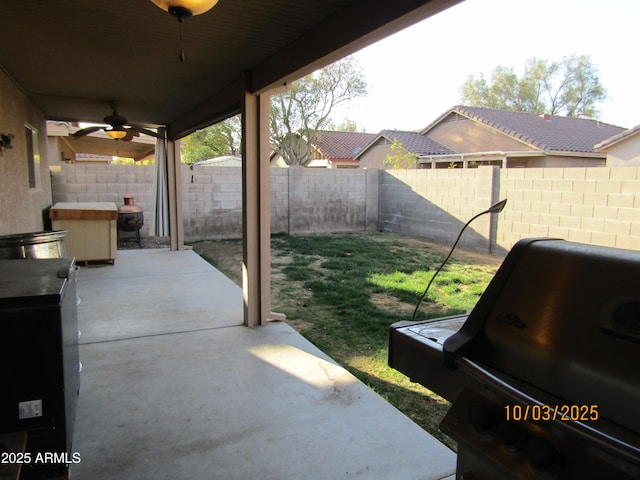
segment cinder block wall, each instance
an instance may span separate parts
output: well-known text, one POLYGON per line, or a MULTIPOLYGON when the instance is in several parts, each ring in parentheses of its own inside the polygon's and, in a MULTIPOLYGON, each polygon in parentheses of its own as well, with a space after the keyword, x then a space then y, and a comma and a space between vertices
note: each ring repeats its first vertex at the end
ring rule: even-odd
MULTIPOLYGON (((378 190, 381 173, 377 170, 321 170, 295 167, 271 170, 271 232, 305 233, 325 231, 378 230, 378 190)), ((242 168, 229 167, 197 166, 192 169, 187 165, 180 165, 183 190, 183 214, 186 240, 235 238, 242 237, 242 168)), ((59 171, 52 172, 53 202, 113 202, 122 206, 124 193, 131 193, 145 213, 145 225, 141 231, 141 235, 148 236, 153 202, 153 166, 129 166, 75 164, 63 165, 59 171)))
POLYGON ((290 227, 289 217, 290 197, 289 193, 290 185, 290 180, 289 169, 285 168, 271 168, 271 194, 270 198, 271 204, 271 229, 273 233, 290 232, 290 227))
MULTIPOLYGON (((301 233, 337 231, 385 230, 451 244, 466 221, 501 198, 509 198, 507 208, 499 216, 483 216, 473 223, 461 240, 462 247, 506 253, 520 238, 540 236, 558 237, 585 243, 640 250, 640 167, 529 169, 500 169, 496 168, 388 171, 373 169, 345 170, 294 168, 271 169, 271 228, 273 232, 301 233)), ((236 238, 242 235, 241 168, 202 166, 192 170, 184 164, 182 170, 185 235, 186 239, 211 238, 236 238)), ((147 236, 153 204, 153 167, 75 164, 63 166, 59 172, 52 172, 53 201, 93 202, 109 201, 122 205, 124 193, 131 193, 145 212, 145 225, 141 233, 147 236)))
MULTIPOLYGON (((142 236, 148 236, 151 217, 149 216, 153 206, 154 166, 93 165, 89 164, 66 164, 60 170, 53 171, 51 175, 53 203, 62 202, 113 202, 120 206, 124 204, 124 194, 133 194, 135 203, 142 208, 145 215, 144 225, 140 231, 142 236)), ((135 235, 123 232, 126 236, 135 235)))
MULTIPOLYGON (((362 230, 366 228, 377 229, 379 172, 375 170, 352 170, 346 171, 311 169, 299 167, 286 168, 275 168, 271 170, 271 232, 302 233, 329 231, 343 231, 362 230)), ((183 210, 186 239, 204 239, 237 238, 242 236, 242 168, 228 167, 200 166, 192 168, 183 164, 182 171, 184 189, 183 210)))
POLYGON ((241 168, 231 167, 197 166, 192 169, 187 165, 181 165, 183 184, 183 214, 186 240, 200 239, 242 238, 242 175, 241 168))
POLYGON ((490 216, 481 217, 472 224, 461 240, 461 246, 506 253, 519 239, 530 237, 556 237, 578 242, 636 250, 640 250, 640 168, 632 167, 525 169, 494 169, 498 167, 482 167, 477 169, 387 171, 383 173, 381 222, 385 230, 422 237, 446 244, 452 244, 464 222, 499 199, 508 198, 507 208, 499 215, 494 215, 495 227, 490 229, 490 216))
MULTIPOLYGON (((487 208, 496 200, 492 181, 495 167, 483 167, 478 169, 394 170, 385 171, 383 175, 381 205, 381 220, 382 230, 425 238, 444 244, 452 244, 466 221, 487 208)), ((489 238, 491 219, 487 215, 474 222, 461 239, 460 246, 474 249, 489 250, 491 244, 496 245, 489 238)))
POLYGON ((300 233, 330 231, 346 231, 363 230, 367 228, 377 229, 377 222, 371 226, 368 221, 373 215, 371 209, 377 209, 377 200, 368 206, 367 198, 372 198, 371 190, 377 184, 374 180, 368 183, 369 170, 359 169, 348 170, 332 169, 312 169, 301 167, 292 167, 287 169, 289 178, 289 233, 300 233))
POLYGON ((509 198, 509 206, 500 217, 498 230, 498 243, 507 248, 521 238, 530 237, 557 237, 576 242, 640 250, 640 169, 635 167, 612 167, 606 168, 523 169, 503 170, 500 176, 500 194, 509 198))

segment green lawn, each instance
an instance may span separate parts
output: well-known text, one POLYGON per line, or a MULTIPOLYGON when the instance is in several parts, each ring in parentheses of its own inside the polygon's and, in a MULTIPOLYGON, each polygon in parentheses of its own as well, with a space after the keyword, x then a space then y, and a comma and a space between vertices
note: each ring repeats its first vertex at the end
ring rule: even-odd
MULTIPOLYGON (((447 254, 448 248, 391 234, 369 233, 347 233, 298 236, 272 235, 272 310, 286 314, 289 323, 312 342, 430 433, 452 448, 456 445, 437 428, 448 407, 446 401, 387 366, 388 327, 394 322, 411 319, 415 305, 434 272, 447 254)), ((432 286, 417 315, 418 320, 451 315, 471 310, 500 264, 501 258, 456 251, 432 286)), ((221 264, 204 247, 204 243, 194 243, 194 249, 220 268, 221 264)))

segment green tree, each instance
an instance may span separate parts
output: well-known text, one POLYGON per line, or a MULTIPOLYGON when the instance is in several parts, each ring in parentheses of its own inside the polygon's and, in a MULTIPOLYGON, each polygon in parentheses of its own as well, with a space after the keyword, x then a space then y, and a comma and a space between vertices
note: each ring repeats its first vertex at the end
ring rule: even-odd
POLYGON ((312 160, 312 152, 309 145, 315 141, 316 131, 331 128, 330 115, 334 107, 350 100, 366 95, 366 82, 362 76, 362 70, 353 57, 348 57, 292 83, 290 90, 284 93, 273 95, 271 102, 270 130, 271 142, 277 146, 278 152, 288 165, 305 165, 312 160))
POLYGON ((341 132, 360 133, 364 133, 364 129, 357 125, 357 123, 349 118, 345 118, 342 122, 335 127, 335 131, 341 132))
POLYGON ((553 115, 582 116, 596 118, 599 114, 597 104, 607 98, 607 93, 600 81, 597 67, 592 63, 589 56, 574 54, 556 62, 533 58, 528 59, 522 77, 517 76, 513 68, 498 66, 491 71, 488 81, 482 73, 476 76, 470 75, 461 87, 461 101, 464 105, 537 113, 548 113, 553 115))
POLYGON ((240 155, 241 125, 241 120, 239 114, 228 119, 195 132, 184 139, 182 150, 182 163, 193 163, 215 157, 227 155, 240 155))
POLYGON ((417 163, 417 156, 405 149, 403 143, 396 138, 394 138, 390 147, 392 152, 391 154, 387 155, 384 164, 385 169, 412 169, 416 167, 417 163))

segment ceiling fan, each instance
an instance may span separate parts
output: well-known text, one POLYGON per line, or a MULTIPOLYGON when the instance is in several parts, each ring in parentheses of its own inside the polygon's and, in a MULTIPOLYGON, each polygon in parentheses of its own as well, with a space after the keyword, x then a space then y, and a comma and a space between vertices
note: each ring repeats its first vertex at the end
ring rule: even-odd
POLYGON ((110 137, 115 140, 130 141, 135 137, 137 137, 142 133, 157 138, 161 138, 159 134, 151 130, 135 125, 129 124, 126 118, 117 113, 117 103, 112 100, 109 104, 113 111, 110 115, 103 118, 104 122, 108 126, 92 126, 80 129, 71 135, 75 138, 79 138, 90 134, 94 132, 102 130, 110 137))

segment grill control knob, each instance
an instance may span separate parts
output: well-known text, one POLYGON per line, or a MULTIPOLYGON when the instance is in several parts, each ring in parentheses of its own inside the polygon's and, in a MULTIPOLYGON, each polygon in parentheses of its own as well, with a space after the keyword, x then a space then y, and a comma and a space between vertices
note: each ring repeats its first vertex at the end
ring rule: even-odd
POLYGON ((538 470, 549 470, 558 466, 559 452, 557 448, 548 440, 541 437, 534 436, 529 438, 526 448, 526 456, 533 467, 538 470))

